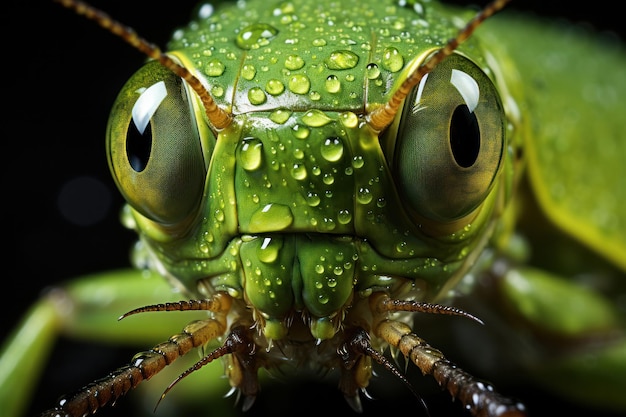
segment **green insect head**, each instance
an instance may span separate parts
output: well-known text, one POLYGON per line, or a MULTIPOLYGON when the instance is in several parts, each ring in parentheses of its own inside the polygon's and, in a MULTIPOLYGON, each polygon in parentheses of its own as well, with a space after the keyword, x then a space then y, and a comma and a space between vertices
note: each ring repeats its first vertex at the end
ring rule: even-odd
MULTIPOLYGON (((493 74, 481 57, 480 45, 471 38, 462 49, 453 43, 443 55, 438 53, 449 38, 464 40, 449 31, 420 30, 415 10, 394 5, 397 21, 384 23, 378 18, 380 5, 363 5, 362 21, 325 27, 324 33, 310 20, 318 15, 312 2, 303 10, 257 10, 255 16, 228 14, 204 17, 176 34, 168 55, 157 55, 129 80, 113 106, 107 133, 108 159, 113 176, 129 207, 128 221, 139 233, 151 263, 193 297, 207 297, 221 290, 252 307, 255 324, 269 340, 285 338, 293 321, 304 317, 313 339, 330 339, 351 316, 350 309, 376 291, 391 291, 427 301, 445 297, 447 289, 461 277, 488 239, 510 184, 501 181, 504 165, 511 164, 505 110, 493 74), (352 43, 341 35, 342 25, 352 28, 352 43), (408 29, 418 35, 401 41, 408 29)), ((454 28, 452 17, 434 5, 427 20, 454 28)))

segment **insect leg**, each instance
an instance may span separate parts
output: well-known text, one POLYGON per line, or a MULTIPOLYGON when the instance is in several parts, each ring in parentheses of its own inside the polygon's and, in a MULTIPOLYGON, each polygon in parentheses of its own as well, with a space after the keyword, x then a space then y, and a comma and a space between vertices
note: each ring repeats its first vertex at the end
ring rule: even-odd
POLYGON ((417 336, 407 324, 391 320, 382 320, 373 331, 392 346, 396 347, 420 369, 424 375, 432 375, 441 388, 447 389, 452 396, 460 401, 473 415, 478 417, 515 416, 526 416, 525 410, 523 405, 496 392, 490 384, 481 381, 459 368, 451 362, 439 351, 417 336))
MULTIPOLYGON (((166 341, 155 346, 150 350, 136 354, 129 364, 111 373, 107 376, 91 383, 74 393, 62 398, 56 408, 44 412, 41 417, 80 417, 95 413, 101 407, 112 404, 141 382, 149 379, 160 372, 164 368, 196 347, 200 347, 224 334, 226 330, 224 315, 217 315, 217 318, 210 318, 189 323, 182 332, 171 337, 166 341)), ((224 303, 225 308, 229 308, 231 303, 224 303)))

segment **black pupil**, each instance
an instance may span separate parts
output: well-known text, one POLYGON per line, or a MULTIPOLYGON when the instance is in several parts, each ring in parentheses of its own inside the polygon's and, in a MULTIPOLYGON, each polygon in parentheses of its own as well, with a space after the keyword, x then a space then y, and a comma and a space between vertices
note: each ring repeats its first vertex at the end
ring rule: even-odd
POLYGON ((476 161, 478 157, 480 148, 480 132, 477 119, 474 113, 469 111, 467 105, 458 105, 452 116, 450 128, 450 144, 453 155, 457 164, 463 168, 467 168, 473 165, 476 161))
POLYGON ((131 121, 127 134, 126 143, 126 150, 128 161, 131 166, 136 172, 140 172, 144 170, 149 160, 151 151, 152 141, 152 130, 150 124, 145 128, 144 133, 140 133, 133 121, 131 121))

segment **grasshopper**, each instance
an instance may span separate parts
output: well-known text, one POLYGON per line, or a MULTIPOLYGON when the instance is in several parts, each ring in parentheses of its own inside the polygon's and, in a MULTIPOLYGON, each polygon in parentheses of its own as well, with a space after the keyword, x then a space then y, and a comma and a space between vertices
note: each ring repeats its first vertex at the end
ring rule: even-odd
MULTIPOLYGON (((487 22, 485 25, 485 29, 487 29, 489 27, 487 22)), ((349 54, 345 56, 349 57, 347 58, 345 59, 347 59, 351 56, 349 54)), ((317 334, 317 336, 323 336, 323 334, 317 334)), ((391 151, 388 151, 388 153, 391 153, 391 151)), ((130 318, 126 320, 131 320, 131 318, 130 318)), ((616 262, 620 261, 618 260, 616 261, 614 262, 616 262)), ((320 325, 322 325, 322 324, 321 322, 320 325)), ((399 127, 398 127, 399 129, 401 128, 399 127)), ((477 34, 476 36, 478 36, 477 34)), ((494 19, 495 19, 495 18, 494 17, 494 19)), ((344 56, 344 58, 345 58, 345 57, 344 56)), ((328 67, 328 64, 327 65, 328 67)), ((384 130, 384 129, 383 128, 383 130, 384 130)), ((432 213, 431 212, 431 214, 432 214, 432 213)), ((513 298, 514 298, 514 297, 513 296, 513 298)), ((155 301, 156 301, 156 300, 155 299, 155 301)), ((468 309, 468 311, 469 311, 469 310, 468 309)), ((322 326, 322 327, 323 327, 324 326, 322 326)))

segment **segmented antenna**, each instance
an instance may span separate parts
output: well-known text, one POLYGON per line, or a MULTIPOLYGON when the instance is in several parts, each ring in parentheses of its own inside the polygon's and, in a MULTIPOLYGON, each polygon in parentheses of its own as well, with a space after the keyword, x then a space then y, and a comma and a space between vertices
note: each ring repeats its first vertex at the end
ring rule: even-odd
POLYGON ((488 18, 505 7, 512 0, 494 0, 478 13, 465 27, 460 30, 456 37, 449 40, 446 45, 431 55, 416 69, 407 77, 390 99, 385 105, 373 111, 368 117, 368 124, 376 131, 380 131, 390 124, 394 119, 403 101, 424 76, 431 71, 457 48, 462 43, 470 37, 477 27, 488 18))
POLYGON ((108 31, 120 37, 126 42, 150 58, 156 60, 175 74, 185 80, 200 98, 204 106, 207 117, 215 128, 219 130, 225 128, 231 123, 232 119, 231 115, 218 106, 208 91, 199 79, 189 72, 189 70, 176 62, 170 57, 162 52, 159 47, 142 38, 131 28, 113 19, 104 12, 80 1, 74 0, 53 0, 56 2, 95 22, 108 31))

